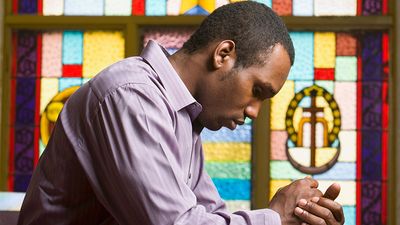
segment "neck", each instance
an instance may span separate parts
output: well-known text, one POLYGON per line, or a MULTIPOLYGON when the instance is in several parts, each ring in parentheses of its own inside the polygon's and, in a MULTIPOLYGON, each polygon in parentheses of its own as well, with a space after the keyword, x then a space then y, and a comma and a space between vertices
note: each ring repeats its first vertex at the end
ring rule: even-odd
POLYGON ((197 87, 201 82, 202 77, 207 73, 206 68, 206 60, 202 54, 188 54, 182 50, 179 50, 168 58, 173 67, 191 94, 195 97, 198 89, 197 87))

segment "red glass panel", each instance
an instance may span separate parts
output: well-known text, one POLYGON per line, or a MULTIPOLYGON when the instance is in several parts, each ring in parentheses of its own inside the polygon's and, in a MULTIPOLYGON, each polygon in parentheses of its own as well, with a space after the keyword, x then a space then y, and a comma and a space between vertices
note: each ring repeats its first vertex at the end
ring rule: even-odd
POLYGON ((314 73, 314 79, 317 80, 334 80, 334 76, 335 70, 332 68, 327 68, 329 69, 323 68, 315 68, 314 73))
POLYGON ((12 7, 13 13, 14 14, 18 14, 18 0, 13 0, 12 4, 13 3, 12 7))
POLYGON ((382 37, 382 58, 383 68, 384 76, 383 80, 388 80, 389 72, 389 38, 387 33, 384 33, 382 37))
POLYGON ((382 184, 382 200, 381 205, 382 203, 381 213, 382 217, 381 218, 381 222, 383 225, 387 224, 387 184, 388 183, 384 182, 382 184))
POLYGON ((132 0, 132 15, 144 15, 145 11, 145 0, 132 0))
POLYGON ((291 16, 292 14, 292 0, 273 0, 272 5, 273 10, 279 15, 282 16, 291 16))
POLYGON ((336 37, 336 55, 339 56, 354 56, 356 55, 357 43, 357 39, 353 36, 349 34, 343 33, 338 33, 336 37))
POLYGON ((81 77, 82 75, 82 65, 63 65, 63 77, 81 77))
POLYGON ((384 81, 382 88, 382 128, 383 130, 387 130, 388 129, 389 117, 389 110, 388 97, 389 99, 388 92, 388 84, 385 82, 384 81))
POLYGON ((364 0, 357 0, 357 16, 360 16, 362 13, 362 1, 364 0))
POLYGON ((43 0, 38 0, 38 15, 43 15, 43 0))

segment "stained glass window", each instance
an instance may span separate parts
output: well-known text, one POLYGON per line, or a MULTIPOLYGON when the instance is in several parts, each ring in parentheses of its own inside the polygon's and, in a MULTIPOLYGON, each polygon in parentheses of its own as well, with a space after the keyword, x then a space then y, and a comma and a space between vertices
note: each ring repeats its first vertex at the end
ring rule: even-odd
MULTIPOLYGON (((233 132, 226 128, 222 128, 221 130, 214 132, 207 129, 203 129, 202 136, 203 146, 206 162, 205 167, 217 188, 222 198, 225 200, 229 210, 234 211, 242 209, 250 209, 251 187, 251 121, 247 120, 245 124, 239 127, 233 132)), ((172 53, 182 47, 184 42, 190 37, 194 30, 193 28, 154 28, 143 31, 143 43, 145 44, 150 40, 155 40, 167 49, 168 52, 172 53)))
POLYGON ((9 162, 8 185, 10 191, 24 192, 28 185, 34 166, 37 162, 40 154, 47 143, 52 129, 65 100, 71 95, 74 90, 108 65, 124 57, 124 40, 122 32, 112 31, 59 31, 43 32, 26 30, 14 31, 12 35, 13 45, 13 58, 11 86, 10 137, 9 153, 10 158, 9 162))
MULTIPOLYGON (((269 182, 271 195, 280 187, 295 179, 311 174, 320 181, 322 189, 335 180, 343 186, 339 201, 345 206, 346 224, 386 224, 388 127, 388 35, 384 32, 291 32, 296 50, 296 62, 282 91, 272 101, 270 112, 270 124, 271 154, 269 182), (325 167, 316 172, 306 168, 313 167, 325 167)), ((127 28, 126 32, 71 30, 46 32, 27 30, 13 31, 11 44, 5 38, 5 46, 12 46, 12 74, 5 72, 6 81, 12 76, 10 85, 5 81, 4 104, 11 107, 3 107, 3 114, 9 119, 4 124, 2 146, 6 146, 9 158, 8 163, 0 162, 7 172, 9 191, 24 191, 40 154, 46 144, 52 127, 65 100, 82 84, 87 81, 101 69, 124 56, 124 35, 132 37, 127 28)), ((66 16, 63 21, 69 20, 68 16, 118 16, 145 15, 149 16, 206 15, 222 5, 241 0, 31 0, 12 0, 12 14, 17 16, 27 14, 50 16, 66 16)), ((257 187, 260 177, 251 173, 251 120, 244 125, 239 127, 233 133, 227 130, 216 132, 205 130, 202 134, 206 156, 206 168, 231 210, 250 208, 251 186, 257 187)), ((387 15, 388 0, 256 0, 269 6, 282 16, 358 16, 357 22, 371 15, 387 15)), ((178 49, 192 32, 192 28, 176 29, 141 29, 141 44, 130 42, 126 43, 128 55, 139 51, 136 46, 146 43, 150 39, 156 39, 172 53, 178 49)), ((0 193, 0 209, 18 209, 22 201, 23 193, 11 192, 7 194, 0 193)), ((9 22, 7 12, 5 24, 13 29, 20 29, 22 22, 9 22)), ((35 28, 49 29, 48 23, 33 22, 35 28)), ((116 29, 137 23, 123 19, 116 29)), ((392 22, 383 22, 382 29, 393 27, 392 22)), ((288 25, 301 28, 302 21, 292 24, 290 19, 288 25)), ((333 26, 336 31, 342 28, 339 22, 333 26)), ((88 24, 76 23, 77 27, 85 28, 88 24)), ((265 207, 255 201, 255 207, 265 207)), ((350 22, 352 27, 358 27, 357 23, 350 22)), ((6 28, 5 37, 11 35, 6 28)), ((256 167, 265 167, 257 163, 256 167)), ((395 12, 391 17, 394 22, 395 12)))
MULTIPOLYGON (((230 2, 235 2, 241 0, 13 0, 14 8, 14 13, 27 14, 54 15, 71 15, 94 16, 106 16, 117 15, 121 16, 136 15, 159 16, 172 15, 207 15, 217 8, 230 2)), ((254 0, 267 5, 281 16, 342 16, 379 15, 386 14, 388 9, 387 0, 286 0, 254 0)))
POLYGON ((271 100, 270 123, 271 132, 270 193, 272 197, 278 188, 300 178, 310 175, 319 181, 321 189, 325 189, 333 182, 339 183, 343 189, 337 200, 343 205, 347 224, 356 224, 356 216, 361 224, 386 224, 387 163, 388 101, 388 34, 380 32, 356 32, 352 33, 332 32, 290 32, 296 52, 296 61, 282 90, 271 100))

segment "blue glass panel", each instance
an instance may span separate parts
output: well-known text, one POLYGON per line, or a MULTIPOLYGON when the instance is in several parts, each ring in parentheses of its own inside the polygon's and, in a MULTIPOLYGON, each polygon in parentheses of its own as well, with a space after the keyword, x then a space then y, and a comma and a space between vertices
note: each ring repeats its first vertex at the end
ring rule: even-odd
POLYGON ((14 176, 14 190, 12 191, 19 192, 26 192, 27 189, 30 181, 31 179, 32 174, 19 174, 14 176))
POLYGON ((339 140, 337 139, 332 143, 331 147, 336 148, 340 147, 339 146, 339 140))
POLYGON ((148 16, 165 16, 166 14, 167 1, 165 0, 146 0, 145 11, 145 15, 148 16))
POLYGON ((381 138, 381 131, 363 130, 362 133, 362 179, 365 181, 380 181, 382 178, 381 172, 382 164, 382 154, 381 147, 382 149, 381 138))
POLYGON ((363 0, 362 3, 362 15, 378 15, 382 14, 382 0, 363 0))
POLYGON ((37 33, 32 31, 19 31, 17 35, 17 66, 16 77, 36 77, 37 52, 37 33))
POLYGON ((378 130, 382 129, 382 82, 363 82, 362 87, 362 129, 373 129, 378 130))
POLYGON ((312 32, 289 32, 293 42, 296 54, 296 58, 293 66, 290 71, 288 79, 293 80, 313 80, 314 76, 314 36, 312 32))
POLYGON ((313 0, 293 0, 293 16, 313 16, 314 12, 314 6, 313 8, 314 3, 313 0))
POLYGON ((382 214, 381 211, 381 200, 382 186, 381 182, 377 181, 378 182, 362 182, 361 193, 362 197, 361 204, 362 209, 361 218, 361 223, 359 224, 373 224, 375 225, 382 224, 381 221, 382 214))
POLYGON ((354 206, 343 206, 343 210, 345 219, 345 224, 348 225, 356 225, 356 207, 354 206))
POLYGON ((297 93, 301 91, 305 88, 309 87, 313 85, 313 81, 298 81, 296 82, 295 83, 295 93, 297 93))
POLYGON ((307 108, 311 107, 311 97, 307 96, 305 96, 299 103, 298 107, 307 108))
POLYGON ((251 188, 250 180, 232 179, 222 179, 214 178, 213 181, 221 197, 225 200, 250 200, 250 186, 251 188))
POLYGON ((356 176, 356 163, 341 162, 337 162, 332 168, 325 172, 321 174, 314 175, 313 177, 318 180, 355 180, 356 176))
POLYGON ((61 92, 65 89, 69 87, 76 86, 81 86, 82 84, 82 79, 80 78, 60 78, 59 81, 59 92, 61 92))
POLYGON ((14 172, 15 170, 14 179, 14 191, 19 191, 23 192, 27 189, 32 171, 33 171, 34 147, 34 127, 28 127, 22 126, 24 127, 15 127, 15 140, 14 147, 15 145, 14 154, 14 172))
POLYGON ((230 130, 226 128, 221 128, 220 130, 216 131, 212 131, 205 128, 202 132, 201 135, 203 142, 251 142, 251 136, 252 128, 250 124, 245 124, 241 126, 237 126, 237 128, 233 131, 230 130))
POLYGON ((294 143, 290 140, 287 141, 287 145, 289 148, 293 148, 296 147, 294 143))
POLYGON ((184 13, 186 15, 207 15, 209 14, 206 10, 201 7, 201 6, 198 5, 189 10, 184 13))
POLYGON ((256 2, 262 3, 270 7, 271 9, 272 5, 272 0, 253 0, 256 2))
POLYGON ((376 80, 382 80, 384 76, 382 60, 382 33, 368 33, 363 36, 361 41, 362 47, 362 69, 363 75, 362 79, 367 81, 376 80))
POLYGON ((34 125, 35 105, 35 86, 36 78, 17 78, 16 91, 16 103, 15 101, 16 111, 15 124, 20 125, 34 125))
POLYGON ((83 33, 79 31, 67 31, 63 33, 62 56, 63 65, 64 64, 82 64, 83 56, 83 33))
POLYGON ((93 16, 99 16, 104 15, 104 0, 84 0, 86 1, 78 0, 65 0, 64 9, 64 14, 67 15, 72 15, 93 16))
POLYGON ((334 93, 334 82, 332 81, 315 81, 315 84, 323 88, 327 91, 332 94, 334 93))
POLYGON ((36 14, 38 10, 37 6, 38 6, 37 0, 19 0, 18 3, 18 12, 22 14, 36 14))

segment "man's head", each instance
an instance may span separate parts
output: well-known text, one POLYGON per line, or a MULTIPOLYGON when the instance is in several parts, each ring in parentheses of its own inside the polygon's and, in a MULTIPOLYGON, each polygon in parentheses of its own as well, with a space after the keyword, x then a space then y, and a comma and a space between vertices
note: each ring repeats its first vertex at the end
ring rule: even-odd
POLYGON ((283 86, 294 60, 294 49, 286 27, 278 16, 269 8, 262 4, 248 1, 230 4, 220 7, 205 19, 198 29, 184 45, 180 52, 186 56, 174 61, 181 65, 180 71, 178 71, 194 97, 204 107, 198 118, 200 124, 212 130, 217 130, 224 126, 234 130, 237 124, 242 124, 246 117, 256 118, 260 109, 262 101, 275 95, 283 86))
POLYGON ((281 44, 289 54, 291 65, 294 61, 294 48, 286 27, 280 18, 268 7, 260 3, 249 1, 244 1, 225 5, 217 9, 204 20, 200 26, 190 38, 183 46, 183 50, 190 54, 202 49, 214 42, 225 40, 232 40, 235 44, 237 58, 235 67, 241 67, 245 68, 254 65, 263 63, 271 50, 277 43, 281 44))

